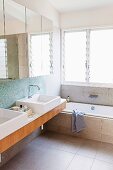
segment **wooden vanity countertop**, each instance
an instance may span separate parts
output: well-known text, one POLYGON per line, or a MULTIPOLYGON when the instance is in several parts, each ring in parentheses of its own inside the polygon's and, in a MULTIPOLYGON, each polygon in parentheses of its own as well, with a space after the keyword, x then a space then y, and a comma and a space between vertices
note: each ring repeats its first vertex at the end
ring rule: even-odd
POLYGON ((66 103, 65 101, 63 102, 56 107, 50 111, 41 116, 27 124, 21 128, 14 132, 4 138, 0 140, 0 153, 2 153, 8 149, 12 146, 16 144, 16 143, 20 141, 24 138, 30 134, 42 125, 58 114, 66 107, 66 103))

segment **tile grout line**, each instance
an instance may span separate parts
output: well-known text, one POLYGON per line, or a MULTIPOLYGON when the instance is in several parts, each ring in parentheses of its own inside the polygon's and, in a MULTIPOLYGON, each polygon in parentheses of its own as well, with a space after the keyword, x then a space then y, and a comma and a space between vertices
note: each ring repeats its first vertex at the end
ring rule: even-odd
MULTIPOLYGON (((48 148, 51 149, 55 150, 53 149, 58 150, 65 152, 73 154, 77 154, 83 144, 83 143, 79 145, 77 151, 75 152, 68 151, 55 147, 54 148, 50 147, 48 148)), ((75 144, 77 143, 70 141, 70 143, 75 144)))
POLYGON ((52 148, 54 147, 48 147, 49 150, 55 150, 64 152, 75 155, 77 151, 75 152, 67 151, 56 147, 52 148))
POLYGON ((95 160, 95 159, 94 157, 90 170, 91 170, 94 164, 95 160))
POLYGON ((74 158, 77 154, 75 153, 72 159, 68 165, 67 166, 65 170, 67 170, 72 162, 74 158))
POLYGON ((80 155, 78 153, 81 147, 84 143, 84 140, 83 143, 81 143, 78 149, 74 155, 72 159, 68 165, 66 169, 67 170, 71 164, 73 160, 75 157, 75 156, 80 155))
POLYGON ((52 148, 50 149, 61 151, 71 154, 75 155, 77 153, 75 152, 76 153, 69 151, 64 150, 62 149, 56 148, 52 148))
POLYGON ((93 168, 94 163, 96 159, 97 154, 97 150, 96 153, 91 166, 90 170, 93 168))
POLYGON ((95 158, 95 160, 103 162, 108 164, 113 165, 113 163, 107 162, 107 161, 95 158))
MULTIPOLYGON (((101 161, 107 163, 111 165, 113 165, 113 163, 108 162, 104 160, 102 160, 98 158, 97 157, 98 150, 96 151, 95 160, 101 161)), ((101 146, 103 142, 102 143, 102 139, 100 142, 101 146)), ((101 148, 99 147, 98 145, 99 149, 101 148)), ((102 125, 101 127, 102 130, 102 125)), ((101 123, 102 124, 102 120, 101 123)), ((101 136, 102 136, 102 135, 101 134, 101 136)))

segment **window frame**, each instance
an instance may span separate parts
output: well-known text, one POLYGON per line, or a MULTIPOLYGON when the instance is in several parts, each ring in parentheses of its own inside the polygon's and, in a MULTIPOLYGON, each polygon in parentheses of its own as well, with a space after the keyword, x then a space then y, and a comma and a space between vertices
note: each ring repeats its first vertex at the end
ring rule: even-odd
POLYGON ((61 53, 61 84, 64 85, 71 85, 84 86, 99 87, 113 87, 113 83, 98 83, 90 82, 90 33, 91 31, 102 30, 108 30, 112 29, 113 31, 113 27, 111 26, 109 27, 96 27, 92 28, 92 27, 87 28, 83 28, 77 29, 79 28, 71 29, 62 29, 61 32, 61 50, 62 48, 61 53), (83 32, 81 31, 86 31, 86 44, 87 42, 86 49, 86 63, 85 63, 87 68, 86 69, 86 78, 85 76, 86 82, 69 81, 66 81, 65 78, 65 32, 83 32))
POLYGON ((28 36, 28 43, 29 41, 28 47, 29 51, 28 49, 29 57, 29 74, 31 78, 32 76, 32 72, 31 74, 32 70, 32 59, 31 44, 31 37, 34 36, 40 35, 38 36, 47 35, 45 34, 49 35, 49 40, 50 42, 49 47, 50 45, 50 49, 49 52, 50 50, 49 61, 50 65, 49 66, 49 73, 43 73, 43 71, 40 75, 39 72, 37 76, 44 76, 53 74, 53 44, 52 46, 53 42, 53 32, 44 32, 42 33, 30 33, 28 36))
POLYGON ((3 40, 4 46, 4 50, 3 48, 4 52, 5 56, 4 55, 5 59, 4 58, 5 62, 5 66, 4 64, 5 68, 5 77, 0 77, 0 79, 4 79, 2 80, 7 79, 8 79, 8 66, 7 59, 8 61, 7 56, 7 39, 4 37, 0 39, 1 40, 3 40))

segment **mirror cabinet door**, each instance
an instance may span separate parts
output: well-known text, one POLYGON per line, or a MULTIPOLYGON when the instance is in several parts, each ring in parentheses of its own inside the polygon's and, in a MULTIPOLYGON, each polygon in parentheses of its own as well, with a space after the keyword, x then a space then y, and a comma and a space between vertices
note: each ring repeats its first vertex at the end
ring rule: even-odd
POLYGON ((29 9, 26 10, 27 22, 27 28, 28 38, 28 42, 29 46, 28 44, 29 50, 28 49, 29 62, 29 77, 34 77, 40 75, 41 75, 41 15, 29 9))
POLYGON ((53 67, 52 56, 52 30, 53 32, 52 22, 48 19, 33 11, 29 9, 27 9, 23 6, 17 3, 16 3, 12 0, 0 0, 0 61, 1 59, 0 66, 0 79, 20 79, 28 77, 33 77, 42 75, 46 75, 50 74, 53 67))
POLYGON ((51 64, 52 54, 52 22, 46 18, 37 14, 36 12, 36 14, 31 11, 27 9, 27 31, 29 35, 29 65, 30 67, 29 72, 29 76, 32 77, 43 75, 47 75, 51 73, 50 70, 51 70, 52 62, 51 64))
POLYGON ((43 72, 43 74, 46 75, 52 74, 53 72, 53 48, 52 50, 53 44, 53 25, 52 21, 43 16, 42 17, 42 57, 43 63, 42 61, 43 65, 42 63, 43 70, 42 68, 43 72))
POLYGON ((4 1, 2 0, 0 0, 0 80, 2 78, 3 79, 7 78, 7 73, 6 65, 7 63, 5 55, 6 56, 5 54, 6 52, 6 47, 5 49, 6 45, 6 42, 4 36, 5 27, 4 26, 4 10, 3 12, 4 6, 4 1))
POLYGON ((5 0, 5 27, 6 25, 5 32, 5 38, 7 42, 7 62, 8 78, 12 79, 16 79, 21 78, 28 77, 28 61, 26 52, 27 50, 26 38, 27 38, 26 34, 25 25, 25 7, 19 4, 18 4, 11 0, 5 0))
MULTIPOLYGON (((26 40, 25 23, 25 7, 16 3, 12 0, 4 0, 4 12, 3 10, 4 15, 4 19, 2 22, 2 8, 1 10, 0 20, 2 24, 4 32, 0 30, 0 40, 1 40, 5 47, 5 56, 2 65, 3 65, 2 70, 2 72, 0 72, 0 78, 3 79, 7 78, 8 79, 16 79, 21 78, 28 77, 28 63, 26 68, 26 62, 28 62, 27 56, 26 53, 27 50, 26 49, 27 47, 26 40), (4 65, 4 61, 5 59, 5 63, 4 65)), ((3 2, 0 0, 0 4, 1 3, 3 2)), ((0 8, 3 6, 1 5, 0 5, 0 8)), ((2 51, 3 53, 3 48, 2 51)), ((0 49, 1 51, 1 47, 0 49)), ((3 58, 3 55, 2 56, 3 58)))
POLYGON ((5 26, 6 26, 5 30, 5 34, 8 35, 22 34, 25 33, 25 7, 17 3, 12 0, 5 0, 5 26))
POLYGON ((3 36, 4 34, 4 19, 3 6, 3 0, 0 0, 0 36, 3 36))

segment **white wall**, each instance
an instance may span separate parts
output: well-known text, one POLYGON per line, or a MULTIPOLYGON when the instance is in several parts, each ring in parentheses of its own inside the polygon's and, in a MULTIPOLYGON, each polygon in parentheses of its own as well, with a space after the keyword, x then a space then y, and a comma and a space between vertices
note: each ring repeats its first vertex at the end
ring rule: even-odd
POLYGON ((74 85, 62 85, 61 88, 61 95, 63 98, 67 98, 67 96, 70 96, 70 101, 80 102, 85 103, 90 103, 94 104, 111 105, 113 106, 113 88, 103 87, 86 86, 74 85), (92 94, 94 95, 98 95, 98 97, 96 98, 92 98, 88 97, 92 94))
POLYGON ((90 27, 94 27, 109 26, 113 26, 113 6, 107 6, 107 7, 91 9, 90 10, 86 10, 74 12, 65 13, 61 14, 60 24, 62 29, 74 28, 78 28, 83 27, 83 28, 90 27))

